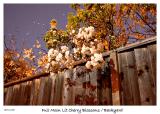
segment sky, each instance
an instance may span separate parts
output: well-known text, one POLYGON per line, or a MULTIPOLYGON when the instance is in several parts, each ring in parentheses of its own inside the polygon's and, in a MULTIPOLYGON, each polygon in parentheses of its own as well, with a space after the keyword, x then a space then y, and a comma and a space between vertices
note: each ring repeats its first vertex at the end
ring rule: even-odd
POLYGON ((4 31, 5 39, 4 39, 7 46, 10 47, 10 42, 13 37, 15 38, 16 44, 15 48, 20 51, 22 47, 27 48, 31 48, 33 45, 35 40, 38 39, 42 45, 42 49, 43 47, 46 51, 47 50, 45 47, 45 43, 42 38, 46 31, 50 28, 49 23, 52 18, 56 19, 58 23, 57 29, 65 29, 65 27, 67 23, 67 13, 74 11, 72 10, 69 4, 4 4, 4 31), (26 43, 21 43, 24 42, 26 43))

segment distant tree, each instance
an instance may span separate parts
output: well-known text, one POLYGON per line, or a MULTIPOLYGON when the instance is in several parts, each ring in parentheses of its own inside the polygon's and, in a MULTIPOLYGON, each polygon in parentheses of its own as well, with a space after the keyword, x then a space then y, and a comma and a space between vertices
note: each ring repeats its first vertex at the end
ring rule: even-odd
POLYGON ((26 61, 24 59, 19 53, 15 51, 10 49, 6 49, 4 53, 4 81, 5 83, 15 80, 19 79, 32 75, 34 71, 33 67, 31 67, 29 63, 26 61))
MULTIPOLYGON (((38 40, 36 40, 34 46, 33 44, 33 48, 26 49, 25 47, 24 49, 17 51, 15 48, 16 43, 11 43, 12 46, 7 46, 6 42, 4 42, 5 46, 4 51, 4 83, 10 82, 16 80, 22 79, 22 78, 35 75, 36 73, 43 72, 45 71, 45 67, 48 61, 48 59, 47 55, 44 51, 44 49, 42 53, 42 49, 40 49, 41 46, 38 40), (36 49, 34 48, 38 49, 38 53, 37 56, 34 54, 33 49, 36 49)), ((12 42, 17 42, 13 40, 12 42)))
POLYGON ((74 11, 77 13, 69 13, 68 16, 68 20, 67 29, 69 32, 73 30, 78 30, 80 27, 85 26, 92 26, 95 28, 96 32, 96 37, 100 39, 101 39, 105 46, 106 50, 109 50, 117 48, 126 44, 130 38, 141 39, 157 35, 156 34, 156 5, 154 4, 82 4, 72 4, 71 7, 76 10, 74 11))

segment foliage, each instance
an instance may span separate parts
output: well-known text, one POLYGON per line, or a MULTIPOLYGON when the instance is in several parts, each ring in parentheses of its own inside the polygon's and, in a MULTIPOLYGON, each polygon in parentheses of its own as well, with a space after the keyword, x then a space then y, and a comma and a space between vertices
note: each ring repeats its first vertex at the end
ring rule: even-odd
POLYGON ((34 73, 35 69, 34 67, 30 66, 30 64, 26 61, 24 59, 19 53, 13 50, 9 49, 7 49, 6 51, 5 49, 4 58, 4 81, 5 83, 8 82, 15 80, 20 79, 24 77, 30 76, 34 73))
POLYGON ((41 46, 38 40, 36 40, 34 46, 33 44, 33 48, 28 48, 30 49, 25 48, 24 47, 23 52, 19 52, 14 49, 10 49, 7 47, 4 51, 4 82, 6 83, 15 80, 22 79, 22 78, 35 75, 36 73, 46 71, 45 68, 48 61, 48 58, 46 53, 42 52, 40 48, 41 46), (34 49, 38 49, 39 51, 38 55, 37 56, 34 52, 34 49))
POLYGON ((156 35, 156 5, 154 4, 82 4, 73 4, 72 7, 76 12, 75 14, 71 13, 68 14, 68 22, 67 27, 68 31, 75 30, 83 26, 92 26, 95 28, 96 34, 96 38, 102 39, 105 43, 106 50, 111 49, 109 50, 114 49, 123 46, 127 43, 129 38, 144 39, 144 38, 156 35), (108 46, 106 46, 107 43, 108 46), (110 37, 113 36, 115 37, 110 37), (107 41, 108 43, 105 42, 107 41))
POLYGON ((69 36, 67 32, 62 30, 57 30, 56 27, 57 23, 56 20, 51 20, 50 24, 51 28, 48 30, 44 36, 44 41, 46 42, 46 46, 48 49, 53 48, 59 47, 59 46, 64 44, 68 42, 69 38, 69 36))

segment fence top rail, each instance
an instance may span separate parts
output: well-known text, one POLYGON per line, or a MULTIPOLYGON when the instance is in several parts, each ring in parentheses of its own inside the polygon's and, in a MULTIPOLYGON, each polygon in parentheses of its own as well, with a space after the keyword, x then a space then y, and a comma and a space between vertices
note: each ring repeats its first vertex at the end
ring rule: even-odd
MULTIPOLYGON (((137 42, 124 47, 118 48, 118 49, 107 52, 105 52, 103 53, 103 57, 108 57, 110 54, 111 53, 115 51, 118 52, 120 52, 135 48, 141 46, 156 42, 156 37, 151 37, 153 38, 150 38, 137 42)), ((21 79, 14 81, 4 84, 4 87, 7 88, 7 87, 15 85, 21 83, 28 81, 30 81, 34 79, 38 79, 37 78, 49 76, 49 73, 42 73, 32 76, 21 79)), ((80 65, 84 63, 86 63, 87 60, 84 59, 76 62, 75 62, 74 66, 80 65)), ((65 68, 66 67, 62 68, 65 69, 65 68)))
POLYGON ((155 37, 148 38, 144 40, 138 41, 134 43, 127 45, 127 46, 116 49, 117 52, 120 52, 124 51, 135 48, 145 45, 156 42, 156 36, 153 36, 155 37))
POLYGON ((41 73, 33 76, 27 77, 26 77, 22 79, 17 80, 4 84, 4 86, 5 88, 11 86, 21 83, 28 81, 30 81, 34 79, 41 78, 39 77, 44 77, 49 75, 49 73, 41 73))

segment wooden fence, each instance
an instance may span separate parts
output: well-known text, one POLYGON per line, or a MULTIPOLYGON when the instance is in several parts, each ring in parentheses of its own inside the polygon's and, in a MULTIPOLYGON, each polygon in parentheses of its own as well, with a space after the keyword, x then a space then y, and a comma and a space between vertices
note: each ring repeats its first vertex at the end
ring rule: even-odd
POLYGON ((99 70, 89 71, 85 70, 84 62, 75 67, 73 70, 65 70, 57 74, 53 74, 45 73, 31 77, 26 78, 5 84, 4 87, 4 105, 156 105, 156 37, 148 39, 120 48, 116 50, 105 53, 103 55, 105 59, 106 63, 103 68, 99 70))

